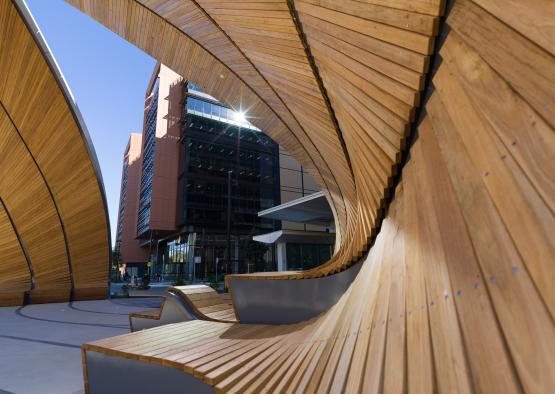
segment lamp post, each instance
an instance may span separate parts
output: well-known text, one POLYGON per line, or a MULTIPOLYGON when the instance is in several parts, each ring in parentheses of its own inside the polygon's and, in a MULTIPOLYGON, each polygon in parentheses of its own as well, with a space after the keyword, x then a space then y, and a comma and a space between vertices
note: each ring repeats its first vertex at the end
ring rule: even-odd
POLYGON ((231 258, 231 241, 230 237, 231 217, 231 176, 232 172, 231 169, 228 173, 227 186, 228 190, 227 197, 227 219, 226 242, 226 260, 229 265, 231 258))

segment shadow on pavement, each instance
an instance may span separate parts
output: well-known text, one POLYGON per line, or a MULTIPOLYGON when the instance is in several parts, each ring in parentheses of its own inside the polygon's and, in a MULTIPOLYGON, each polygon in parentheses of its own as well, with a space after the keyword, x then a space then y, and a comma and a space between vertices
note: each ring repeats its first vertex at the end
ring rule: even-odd
POLYGON ((130 327, 126 324, 110 324, 90 323, 70 322, 61 320, 57 320, 41 318, 30 316, 22 312, 25 307, 21 306, 15 311, 17 315, 24 318, 29 319, 54 323, 74 325, 89 326, 97 327, 118 328, 127 329, 130 327))
MULTIPOLYGON (((22 337, 13 336, 9 335, 0 335, 0 338, 17 340, 24 341, 39 343, 44 344, 74 348, 80 349, 80 345, 74 345, 61 342, 50 341, 34 339, 22 337)), ((0 394, 4 393, 4 392, 0 390, 0 394)))

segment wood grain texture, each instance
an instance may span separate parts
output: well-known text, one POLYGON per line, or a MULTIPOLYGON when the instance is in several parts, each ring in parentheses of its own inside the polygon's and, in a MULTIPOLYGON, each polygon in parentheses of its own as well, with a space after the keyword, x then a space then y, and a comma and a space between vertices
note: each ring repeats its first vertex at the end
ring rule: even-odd
POLYGON ((228 295, 220 294, 209 286, 203 285, 189 285, 185 286, 176 286, 168 288, 168 291, 173 292, 184 299, 202 319, 211 321, 226 322, 237 322, 237 320, 232 302, 228 295))
MULTIPOLYGON (((106 297, 109 254, 109 236, 106 209, 98 176, 95 172, 87 141, 52 69, 16 7, 11 1, 1 0, 0 8, 0 195, 19 233, 21 243, 26 250, 34 273, 34 287, 26 289, 30 291, 30 302, 69 301, 73 289, 74 299, 101 298, 106 297)), ((18 259, 13 255, 12 263, 18 265, 18 259)), ((1 293, 5 284, 0 286, 1 293)), ((9 251, 2 249, 3 254, 9 251)))
POLYGON ((32 288, 31 276, 26 257, 21 244, 18 238, 19 235, 14 227, 11 219, 2 201, 0 201, 0 249, 3 253, 3 263, 0 267, 0 306, 4 306, 17 305, 22 303, 24 299, 24 293, 32 288))
MULTIPOLYGON (((192 308, 197 317, 203 320, 219 322, 237 323, 238 321, 235 314, 231 298, 229 293, 220 294, 210 287, 205 285, 187 285, 185 286, 176 286, 168 288, 168 291, 180 298, 192 308)), ((132 328, 132 318, 138 318, 160 320, 166 302, 162 302, 158 310, 150 311, 140 311, 129 314, 130 325, 132 328)))
MULTIPOLYGON (((555 61, 549 45, 555 39, 550 29, 540 30, 522 21, 545 22, 541 1, 531 2, 518 13, 519 6, 514 2, 456 0, 452 3, 438 51, 423 113, 418 120, 417 133, 381 229, 354 283, 328 312, 306 322, 281 326, 244 325, 201 321, 181 323, 86 344, 84 349, 181 369, 214 386, 217 392, 399 392, 457 392, 550 393, 555 391, 555 295, 552 281, 555 276, 555 219, 553 207, 555 180, 555 139, 553 116, 555 89, 550 88, 555 70, 555 61)), ((425 46, 397 22, 400 15, 410 15, 416 35, 430 28, 427 16, 440 15, 443 4, 432 1, 351 1, 297 0, 294 5, 342 133, 356 186, 356 204, 345 207, 347 216, 357 217, 342 235, 362 244, 370 234, 374 220, 371 208, 380 203, 419 95, 413 72, 424 72, 427 66, 425 46), (374 32, 375 23, 387 24, 389 28, 374 32), (351 40, 366 34, 371 39, 351 40)), ((256 2, 204 0, 205 7, 215 20, 226 14, 226 30, 240 31, 246 24, 232 25, 238 10, 259 10, 260 19, 285 10, 280 0, 256 2)), ((271 29, 283 40, 287 40, 286 22, 276 22, 271 29)), ((333 272, 341 266, 336 259, 317 272, 333 272)), ((355 252, 343 238, 341 256, 355 252)), ((253 20, 253 29, 262 29, 263 22, 253 20)), ((290 48, 280 53, 296 53, 290 48)))

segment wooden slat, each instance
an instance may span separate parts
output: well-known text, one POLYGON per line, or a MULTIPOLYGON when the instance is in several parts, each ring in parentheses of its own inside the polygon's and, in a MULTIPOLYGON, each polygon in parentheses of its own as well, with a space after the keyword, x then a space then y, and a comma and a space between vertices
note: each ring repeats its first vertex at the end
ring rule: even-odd
POLYGON ((212 321, 229 322, 238 322, 234 310, 232 301, 228 296, 224 296, 218 293, 211 287, 204 285, 190 285, 188 286, 180 286, 172 287, 168 289, 184 299, 202 318, 212 321))
POLYGON ((2 236, 0 240, 0 248, 3 252, 3 263, 0 267, 0 306, 5 306, 20 305, 23 301, 24 292, 30 290, 32 285, 31 280, 31 275, 25 255, 17 233, 3 204, 0 201, 0 233, 2 236))
POLYGON ((0 104, 1 139, 0 156, 0 196, 4 201, 25 246, 34 273, 35 285, 30 294, 30 302, 66 301, 70 299, 70 291, 73 285, 75 299, 106 297, 109 254, 109 228, 100 183, 86 139, 58 80, 13 3, 8 0, 0 0, 0 104))

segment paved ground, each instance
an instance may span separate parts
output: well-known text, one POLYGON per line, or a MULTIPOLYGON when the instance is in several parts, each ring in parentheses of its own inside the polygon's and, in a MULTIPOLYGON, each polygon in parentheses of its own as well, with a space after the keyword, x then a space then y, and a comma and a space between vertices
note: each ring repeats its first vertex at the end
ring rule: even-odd
MULTIPOLYGON (((146 296, 149 297, 156 296, 160 295, 161 296, 165 294, 167 289, 172 286, 172 282, 157 282, 150 284, 150 288, 147 290, 140 290, 135 288, 131 288, 128 290, 128 294, 133 297, 142 297, 146 296)), ((127 284, 125 283, 111 283, 111 294, 122 294, 122 286, 127 284)))
POLYGON ((80 346, 84 342, 113 336, 129 332, 128 316, 130 312, 159 307, 161 298, 130 298, 95 301, 87 301, 0 308, 0 394, 13 393, 33 394, 38 393, 51 393, 62 394, 83 392, 82 372, 80 346))

